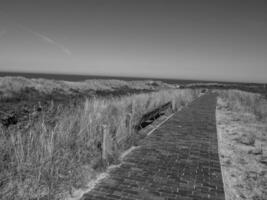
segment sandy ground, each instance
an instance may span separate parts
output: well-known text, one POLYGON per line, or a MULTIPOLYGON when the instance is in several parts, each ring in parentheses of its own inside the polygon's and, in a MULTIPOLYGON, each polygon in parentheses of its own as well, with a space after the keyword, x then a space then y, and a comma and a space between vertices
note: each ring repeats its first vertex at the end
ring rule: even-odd
POLYGON ((219 98, 217 104, 216 113, 218 138, 219 142, 219 151, 223 176, 225 190, 226 196, 226 200, 266 200, 267 198, 267 124, 256 120, 255 116, 249 113, 234 112, 229 109, 226 102, 219 98))

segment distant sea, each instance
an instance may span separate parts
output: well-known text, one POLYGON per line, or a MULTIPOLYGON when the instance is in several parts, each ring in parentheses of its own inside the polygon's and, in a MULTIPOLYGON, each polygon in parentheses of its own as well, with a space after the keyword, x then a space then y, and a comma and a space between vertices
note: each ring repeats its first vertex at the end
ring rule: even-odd
MULTIPOLYGON (((9 76, 21 76, 27 78, 40 78, 56 80, 75 81, 82 81, 90 79, 116 79, 128 81, 133 80, 158 80, 171 84, 179 84, 200 83, 217 83, 232 84, 236 84, 236 82, 229 82, 211 81, 195 80, 175 79, 168 79, 141 77, 129 77, 109 76, 104 76, 84 75, 80 75, 62 74, 58 74, 38 73, 27 73, 17 72, 19 73, 11 72, 0 72, 0 77, 9 76)), ((254 83, 250 83, 250 85, 259 85, 254 83)), ((247 83, 237 83, 240 84, 249 84, 247 83)))
POLYGON ((40 78, 57 80, 74 81, 82 81, 90 79, 116 79, 128 81, 133 80, 158 80, 163 81, 170 84, 183 84, 190 83, 203 82, 207 82, 205 81, 188 80, 176 79, 169 79, 151 78, 129 77, 109 76, 102 76, 84 75, 80 75, 60 74, 54 74, 34 73, 23 73, 5 72, 0 72, 0 77, 9 76, 21 76, 27 78, 40 78))

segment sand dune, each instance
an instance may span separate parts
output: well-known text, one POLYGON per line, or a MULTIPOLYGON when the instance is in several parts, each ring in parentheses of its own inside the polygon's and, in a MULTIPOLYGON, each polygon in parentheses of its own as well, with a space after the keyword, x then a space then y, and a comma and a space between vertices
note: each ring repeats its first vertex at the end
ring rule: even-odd
POLYGON ((59 90, 65 93, 82 92, 90 90, 98 91, 99 90, 108 90, 112 91, 116 90, 120 88, 125 88, 140 90, 157 90, 165 88, 172 88, 173 86, 169 84, 159 81, 148 81, 150 80, 142 81, 132 81, 116 80, 92 79, 79 82, 73 82, 60 80, 36 79, 30 79, 22 77, 11 77, 5 76, 7 77, 0 77, 0 96, 8 97, 13 94, 21 91, 27 88, 31 88, 35 89, 40 92, 47 94, 51 93, 54 90, 59 90))

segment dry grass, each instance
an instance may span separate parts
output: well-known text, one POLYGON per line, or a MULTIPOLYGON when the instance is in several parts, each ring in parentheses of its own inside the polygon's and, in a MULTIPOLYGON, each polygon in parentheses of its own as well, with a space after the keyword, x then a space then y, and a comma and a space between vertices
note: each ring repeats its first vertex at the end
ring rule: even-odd
POLYGON ((252 113, 260 120, 266 120, 267 118, 267 101, 262 95, 238 90, 222 90, 217 92, 221 95, 219 96, 225 100, 226 100, 227 106, 227 108, 238 112, 245 112, 252 113))
POLYGON ((267 117, 266 100, 259 95, 235 90, 230 90, 228 91, 220 91, 216 112, 218 136, 219 140, 219 149, 221 162, 226 195, 226 200, 237 200, 241 199, 250 200, 260 200, 267 199, 267 162, 265 163, 267 156, 267 130, 266 119, 267 117))
POLYGON ((190 102, 198 96, 198 92, 193 90, 168 90, 156 92, 136 95, 126 97, 107 99, 87 99, 83 104, 71 105, 68 107, 56 107, 51 105, 50 111, 41 114, 38 118, 28 122, 27 127, 12 126, 8 128, 0 127, 0 199, 23 199, 38 198, 45 195, 50 199, 59 199, 67 195, 64 191, 68 190, 70 192, 75 188, 82 188, 87 182, 95 177, 97 171, 105 169, 106 165, 112 163, 116 163, 121 153, 135 143, 138 135, 133 127, 145 113, 150 111, 165 103, 174 99, 176 109, 190 102), (103 125, 105 125, 108 129, 110 139, 109 148, 109 158, 108 163, 101 161, 102 139, 103 125))
POLYGON ((0 77, 0 99, 5 98, 12 97, 21 91, 24 91, 30 88, 35 90, 43 94, 50 94, 54 91, 60 91, 66 94, 70 94, 74 92, 78 92, 82 93, 90 91, 115 91, 119 88, 126 87, 130 89, 141 90, 156 90, 165 88, 171 88, 175 87, 169 84, 159 81, 151 81, 147 80, 147 81, 142 80, 138 81, 128 81, 112 79, 93 79, 77 82, 64 81, 60 80, 38 79, 30 79, 22 77, 0 77))

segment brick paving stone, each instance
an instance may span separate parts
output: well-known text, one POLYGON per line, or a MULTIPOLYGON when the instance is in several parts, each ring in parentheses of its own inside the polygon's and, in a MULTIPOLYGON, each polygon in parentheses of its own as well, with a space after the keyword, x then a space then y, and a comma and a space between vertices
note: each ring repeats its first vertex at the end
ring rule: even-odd
POLYGON ((204 200, 208 199, 217 200, 223 200, 225 199, 218 153, 215 112, 216 104, 216 94, 206 94, 195 101, 190 105, 177 113, 152 134, 139 142, 140 148, 136 149, 127 156, 121 166, 112 170, 109 177, 101 182, 92 190, 83 196, 82 200, 95 200, 99 199, 106 200, 112 199, 125 200, 204 200))

